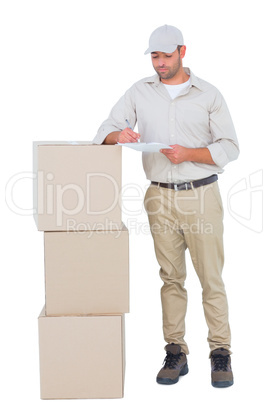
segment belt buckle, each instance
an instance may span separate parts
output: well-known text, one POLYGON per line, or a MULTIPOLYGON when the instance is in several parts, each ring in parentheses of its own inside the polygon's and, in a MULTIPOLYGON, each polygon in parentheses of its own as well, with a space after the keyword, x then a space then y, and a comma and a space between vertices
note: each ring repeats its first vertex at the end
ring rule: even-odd
POLYGON ((177 191, 179 190, 179 187, 185 185, 185 189, 186 191, 192 189, 194 189, 193 182, 184 182, 186 183, 178 184, 174 183, 174 190, 177 191))
POLYGON ((185 182, 185 184, 186 190, 190 190, 190 189, 194 190, 194 186, 192 181, 190 182, 185 182))

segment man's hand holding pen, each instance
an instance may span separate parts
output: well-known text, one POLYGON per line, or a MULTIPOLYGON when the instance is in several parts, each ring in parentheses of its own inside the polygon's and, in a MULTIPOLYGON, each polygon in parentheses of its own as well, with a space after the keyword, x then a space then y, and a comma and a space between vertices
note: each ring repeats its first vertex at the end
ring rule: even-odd
POLYGON ((131 128, 128 127, 118 133, 118 137, 117 142, 122 143, 128 143, 139 142, 140 134, 133 131, 131 128))

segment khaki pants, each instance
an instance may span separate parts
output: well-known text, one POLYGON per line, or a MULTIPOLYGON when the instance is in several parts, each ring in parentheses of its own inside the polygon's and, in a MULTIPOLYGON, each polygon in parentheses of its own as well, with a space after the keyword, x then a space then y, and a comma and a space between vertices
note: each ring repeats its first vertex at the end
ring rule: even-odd
POLYGON ((228 307, 224 284, 222 278, 222 271, 224 262, 223 239, 223 210, 221 198, 217 182, 187 191, 176 191, 152 185, 148 189, 145 196, 145 207, 148 214, 150 227, 154 242, 156 257, 160 266, 160 276, 164 283, 161 289, 161 296, 163 316, 163 326, 164 338, 167 343, 175 343, 181 345, 182 351, 189 353, 188 347, 184 339, 185 333, 185 318, 187 306, 187 292, 184 286, 186 277, 185 250, 189 249, 192 261, 202 287, 202 297, 204 312, 209 331, 208 340, 211 351, 220 347, 230 350, 230 330, 228 320, 228 307))

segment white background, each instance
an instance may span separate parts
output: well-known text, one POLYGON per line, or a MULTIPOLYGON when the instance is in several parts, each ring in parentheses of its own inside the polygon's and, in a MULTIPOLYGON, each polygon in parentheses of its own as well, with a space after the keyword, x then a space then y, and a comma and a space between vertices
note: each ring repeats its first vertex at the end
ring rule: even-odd
MULTIPOLYGON (((186 285, 189 297, 186 339, 190 347, 189 364, 190 372, 175 385, 167 387, 156 384, 155 378, 164 358, 159 291, 161 284, 146 217, 138 190, 128 191, 125 195, 135 197, 134 201, 125 200, 124 220, 130 231, 130 257, 131 311, 126 318, 126 361, 125 400, 129 402, 140 400, 171 401, 202 397, 208 401, 234 401, 253 398, 258 393, 264 400, 267 395, 266 379, 267 315, 267 268, 266 247, 267 228, 262 202, 265 198, 265 189, 267 163, 265 139, 267 135, 267 26, 265 1, 230 0, 154 1, 97 1, 15 1, 1 1, 0 12, 0 58, 1 189, 7 188, 7 203, 1 196, 1 227, 2 231, 1 264, 1 380, 0 393, 4 401, 39 402, 39 368, 37 318, 44 302, 43 235, 37 231, 32 217, 25 214, 25 210, 32 208, 32 183, 30 178, 20 179, 10 191, 10 180, 15 175, 28 176, 32 169, 32 140, 91 140, 114 104, 132 83, 154 73, 149 56, 144 56, 150 33, 157 27, 166 23, 179 27, 183 32, 187 49, 184 65, 190 67, 196 75, 214 84, 223 94, 231 112, 241 146, 241 156, 228 166, 219 181, 225 210, 225 241, 226 259, 224 277, 229 300, 235 386, 221 391, 210 386, 210 362, 208 358, 207 330, 201 304, 201 289, 189 259, 186 285), (24 210, 23 214, 18 214, 18 208, 24 210)), ((148 184, 142 169, 140 153, 125 148, 123 158, 123 185, 132 183, 143 192, 148 184)))

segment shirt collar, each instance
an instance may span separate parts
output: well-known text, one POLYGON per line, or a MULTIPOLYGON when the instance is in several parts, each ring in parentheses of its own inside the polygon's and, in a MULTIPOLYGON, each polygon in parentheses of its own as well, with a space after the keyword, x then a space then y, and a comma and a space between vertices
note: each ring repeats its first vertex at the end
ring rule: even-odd
MULTIPOLYGON (((192 86, 196 87, 202 91, 203 91, 202 83, 200 81, 198 77, 196 77, 190 69, 191 68, 185 67, 184 70, 189 76, 190 74, 190 86, 192 86)), ((149 77, 145 79, 145 82, 149 83, 154 84, 158 87, 161 82, 161 81, 157 73, 153 76, 149 77)))

